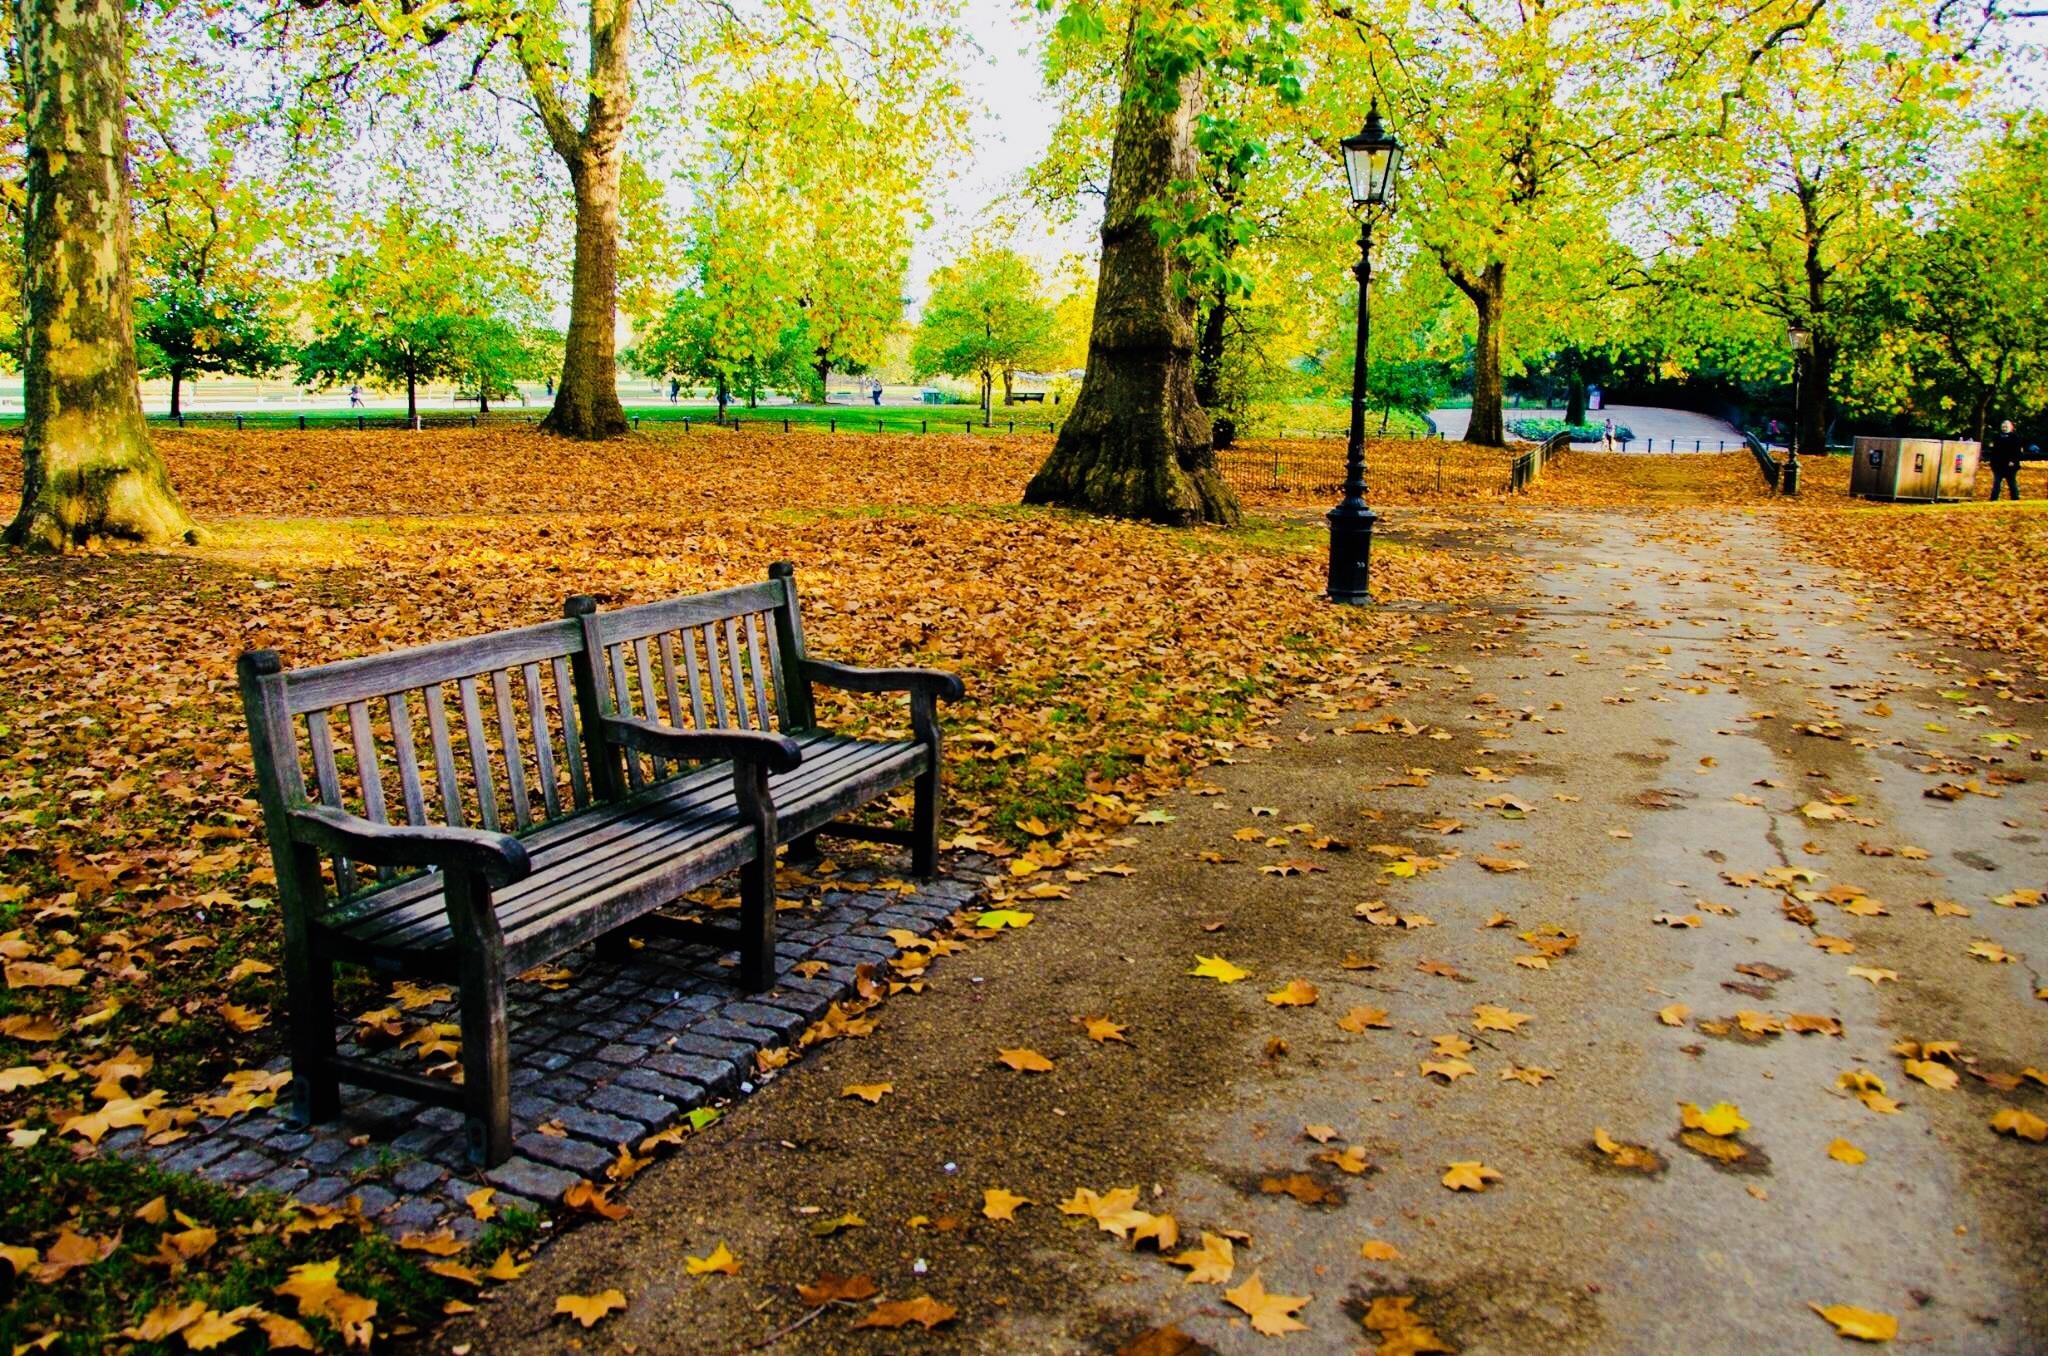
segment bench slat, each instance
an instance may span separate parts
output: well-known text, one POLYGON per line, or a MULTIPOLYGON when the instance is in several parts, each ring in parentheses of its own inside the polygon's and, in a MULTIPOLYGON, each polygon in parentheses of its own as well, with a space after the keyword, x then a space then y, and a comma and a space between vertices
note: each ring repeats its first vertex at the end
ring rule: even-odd
POLYGON ((663 693, 668 724, 679 728, 688 728, 683 719, 677 675, 677 662, 674 643, 674 633, 665 631, 658 637, 657 648, 663 680, 663 693))
POLYGON ((489 753, 481 711, 476 677, 463 677, 458 682, 459 698, 463 713, 465 733, 471 767, 477 791, 481 827, 494 832, 500 829, 495 785, 490 766, 489 753))
POLYGON ((508 673, 503 668, 491 672, 493 693, 506 772, 506 779, 518 830, 532 826, 533 818, 519 741, 508 673))
MULTIPOLYGON (((536 872, 532 889, 516 901, 496 901, 499 923, 508 939, 558 925, 558 916, 576 914, 587 899, 614 899, 624 883, 651 871, 672 884, 673 892, 660 900, 668 904, 687 890, 712 880, 751 856, 750 836, 729 815, 691 821, 657 820, 644 832, 617 844, 602 861, 590 861, 575 844, 565 848, 564 870, 536 872)), ((871 750, 895 749, 895 757, 848 765, 803 796, 794 798, 791 832, 807 832, 915 775, 921 749, 905 746, 869 746, 871 750)), ((420 900, 379 930, 348 929, 348 934, 370 950, 379 952, 441 949, 452 945, 452 932, 439 894, 420 900)))
POLYGON ((430 739, 433 747, 437 782, 441 795, 445 823, 451 826, 464 826, 465 818, 442 688, 438 683, 423 689, 423 702, 427 715, 430 739))
POLYGON ((523 628, 469 637, 285 673, 288 710, 296 715, 484 673, 489 671, 574 654, 581 648, 581 625, 573 621, 554 621, 523 628))
POLYGON ((734 728, 745 729, 749 727, 749 719, 746 697, 746 682, 744 678, 737 618, 727 617, 722 623, 734 703, 734 728))
MULTIPOLYGON (((568 836, 536 852, 536 874, 500 893, 493 903, 502 925, 508 932, 580 893, 601 889, 624 868, 648 855, 719 837, 738 826, 727 766, 718 764, 718 782, 697 788, 697 798, 683 805, 645 804, 636 817, 615 822, 594 833, 568 836)), ((808 831, 872 795, 873 786, 899 784, 915 774, 923 749, 913 744, 869 744, 847 740, 805 777, 805 768, 785 775, 786 784, 774 786, 780 818, 785 801, 798 833, 808 831)), ((437 877, 423 877, 398 907, 344 921, 331 916, 323 923, 375 948, 402 950, 444 944, 447 925, 437 877)))
POLYGON ((722 684, 723 659, 720 653, 716 625, 707 625, 699 629, 704 641, 707 672, 713 703, 713 714, 717 728, 729 728, 726 700, 722 684))
POLYGON ((401 789, 408 823, 417 826, 427 824, 425 804, 417 757, 409 694, 400 691, 385 698, 393 733, 393 745, 400 777, 401 789))
MULTIPOLYGON (((542 869, 494 897, 494 906, 502 920, 524 918, 534 897, 564 881, 595 881, 613 873, 616 860, 639 855, 650 845, 700 832, 717 833, 736 820, 728 764, 714 767, 716 775, 702 780, 686 801, 646 803, 635 812, 586 834, 575 834, 556 841, 542 856, 542 869)), ((381 910, 359 909, 344 929, 352 935, 394 946, 410 945, 421 922, 440 916, 439 881, 429 875, 385 893, 404 900, 398 907, 381 910)), ((802 785, 782 787, 781 794, 795 805, 825 791, 849 775, 854 763, 862 757, 863 747, 850 741, 831 758, 824 759, 802 785)))
MULTIPOLYGON (((642 716, 658 721, 660 717, 650 653, 646 638, 642 637, 631 641, 631 652, 634 668, 637 672, 642 716)), ((670 774, 671 766, 668 761, 649 754, 648 765, 651 777, 658 780, 670 774)), ((630 702, 622 700, 622 708, 630 708, 630 702)))
POLYGON ((780 580, 738 586, 693 596, 665 600, 594 614, 599 641, 607 648, 627 640, 715 623, 750 612, 769 611, 781 604, 784 596, 780 580))
POLYGON ((573 804, 579 809, 587 807, 591 801, 580 731, 577 721, 577 703, 567 659, 558 657, 551 661, 562 722, 573 804))
POLYGON ((756 613, 749 613, 745 620, 755 703, 756 727, 763 731, 772 731, 775 727, 768 703, 762 650, 760 616, 756 613))
POLYGON ((552 738, 538 664, 531 663, 523 667, 524 684, 529 706, 529 726, 534 745, 537 776, 546 813, 550 820, 562 814, 552 749, 552 738))
MULTIPOLYGON (((317 791, 321 804, 343 809, 329 713, 325 709, 308 713, 307 720, 317 791)), ((333 858, 333 868, 338 890, 344 899, 354 892, 353 864, 345 856, 333 858)))
POLYGON ((701 671, 698 658, 696 638, 692 629, 684 628, 677 632, 684 652, 686 686, 689 692, 692 720, 689 728, 703 729, 704 725, 704 707, 701 671))

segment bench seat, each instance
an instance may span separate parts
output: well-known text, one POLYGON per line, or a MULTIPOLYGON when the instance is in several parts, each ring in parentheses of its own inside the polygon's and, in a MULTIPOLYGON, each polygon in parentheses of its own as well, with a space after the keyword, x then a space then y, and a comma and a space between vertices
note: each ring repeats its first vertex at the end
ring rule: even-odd
MULTIPOLYGON (((526 878, 494 892, 491 901, 503 933, 507 969, 516 972, 603 936, 704 882, 750 861, 757 850, 755 832, 741 820, 730 762, 705 763, 622 801, 546 825, 523 838, 534 868, 526 878)), ((795 770, 770 776, 769 786, 784 839, 807 835, 874 798, 874 787, 899 785, 924 771, 927 750, 912 741, 872 741, 816 732, 796 737, 804 760, 795 770)), ((427 873, 354 898, 317 921, 339 958, 369 963, 404 961, 402 968, 454 979, 459 959, 438 873, 427 873)), ((705 939, 740 946, 737 928, 724 939, 707 929, 705 939)))

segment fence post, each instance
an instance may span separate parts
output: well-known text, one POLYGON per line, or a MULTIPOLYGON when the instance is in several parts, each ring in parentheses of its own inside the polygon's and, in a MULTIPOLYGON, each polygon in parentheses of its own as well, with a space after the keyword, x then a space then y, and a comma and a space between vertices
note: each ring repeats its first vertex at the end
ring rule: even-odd
POLYGON ((365 421, 364 416, 358 415, 357 418, 358 431, 364 431, 365 425, 365 421))
POLYGON ((235 416, 235 427, 238 432, 243 430, 243 415, 238 412, 235 416))
POLYGON ((175 416, 178 429, 183 429, 185 425, 184 422, 184 416, 182 411, 175 416))
MULTIPOLYGON (((478 416, 474 413, 469 416, 469 424, 472 429, 478 428, 478 416)), ((638 424, 638 416, 634 416, 634 426, 637 430, 638 424)))
MULTIPOLYGON (((631 423, 633 430, 637 431, 640 425, 641 416, 637 413, 632 416, 631 423)), ((476 427, 475 416, 471 417, 471 426, 476 427)))
POLYGON ((791 420, 786 416, 783 421, 785 434, 791 431, 791 420))
POLYGON ((828 433, 836 433, 836 416, 830 416, 828 419, 828 433))
POLYGON ((929 418, 922 418, 920 422, 920 429, 921 433, 929 433, 929 418))
POLYGON ((298 427, 300 431, 305 431, 307 426, 305 414, 301 413, 298 417, 298 427))
POLYGON ((686 417, 682 420, 683 426, 683 430, 687 435, 690 431, 690 420, 686 417))

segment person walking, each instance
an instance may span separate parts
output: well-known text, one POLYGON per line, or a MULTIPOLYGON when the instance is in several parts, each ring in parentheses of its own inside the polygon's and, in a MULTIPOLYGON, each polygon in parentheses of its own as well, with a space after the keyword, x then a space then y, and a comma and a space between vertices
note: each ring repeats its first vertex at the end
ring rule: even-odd
POLYGON ((1998 499, 2001 484, 2008 490, 2010 499, 2016 501, 2020 498, 2017 477, 2024 450, 2023 444, 2015 432, 2012 420, 2001 421, 1999 430, 1988 442, 1985 448, 1985 459, 1994 475, 1990 498, 1994 502, 1998 499))
POLYGON ((1610 415, 1603 422, 1603 451, 1612 453, 1615 449, 1615 425, 1610 415))

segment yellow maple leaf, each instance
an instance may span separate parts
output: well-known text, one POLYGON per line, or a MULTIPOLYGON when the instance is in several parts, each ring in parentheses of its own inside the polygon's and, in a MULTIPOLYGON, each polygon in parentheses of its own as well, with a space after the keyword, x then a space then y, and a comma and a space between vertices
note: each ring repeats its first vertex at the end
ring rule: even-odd
POLYGON ((1277 1336, 1308 1329, 1294 1315, 1313 1298, 1309 1295, 1296 1297, 1268 1292, 1258 1271, 1243 1283, 1225 1292, 1225 1300, 1248 1315, 1251 1327, 1262 1335, 1277 1336))
POLYGON ((884 1095, 893 1092, 893 1084, 888 1082, 868 1084, 847 1084, 842 1089, 841 1096, 858 1098, 871 1104, 878 1103, 884 1095))
POLYGON ((1909 1058, 1903 1061, 1904 1073, 1938 1090, 1954 1090, 1959 1084, 1959 1075, 1951 1067, 1931 1059, 1917 1059, 1909 1058))
POLYGON ((1053 1061, 1037 1051, 1029 1048, 999 1049, 998 1061, 1015 1071, 1033 1073, 1051 1072, 1055 1066, 1053 1061))
POLYGON ((1008 1221, 1014 1219, 1014 1212, 1022 1206, 1034 1203, 1030 1198, 1015 1194, 1001 1188, 989 1188, 984 1191, 983 1215, 993 1220, 1008 1221))
POLYGON ((1476 1067, 1461 1058, 1450 1057, 1437 1060, 1420 1062, 1419 1070, 1422 1075, 1439 1077, 1447 1084, 1454 1083, 1458 1078, 1476 1073, 1476 1067))
POLYGON ((687 1274, 697 1276, 712 1274, 738 1275, 742 1264, 721 1240, 708 1256, 700 1257, 685 1255, 684 1263, 687 1274))
POLYGON ((1504 1180, 1503 1174, 1478 1161, 1455 1161, 1447 1164, 1447 1169, 1441 1180, 1442 1185, 1453 1191, 1485 1192, 1491 1182, 1504 1180))
POLYGON ((1811 1308, 1832 1326, 1839 1336, 1874 1342, 1888 1342, 1896 1337, 1898 1330, 1897 1318, 1883 1313, 1840 1304, 1824 1306, 1816 1302, 1809 1302, 1811 1308))
POLYGON ((1705 1111, 1690 1103, 1680 1103, 1681 1123, 1685 1128, 1699 1130, 1716 1137, 1727 1137, 1748 1129, 1750 1125, 1733 1104, 1722 1102, 1705 1111))
POLYGON ((1229 1280, 1234 1269, 1234 1245, 1230 1239, 1204 1230, 1199 1248, 1183 1251, 1165 1259, 1172 1265, 1189 1268, 1189 1273, 1185 1279, 1187 1284, 1223 1284, 1229 1280))
POLYGON ((1195 977, 1212 978, 1224 984, 1235 983, 1250 976, 1251 972, 1235 965, 1220 956, 1204 957, 1197 953, 1196 964, 1189 974, 1195 977))
POLYGON ((1361 1246, 1361 1256, 1366 1260, 1378 1262, 1389 1262, 1401 1260, 1402 1254, 1395 1245, 1379 1240, 1369 1240, 1361 1246))
POLYGON ((1083 1025, 1089 1038, 1099 1043, 1104 1043, 1112 1041, 1129 1043, 1123 1033, 1129 1028, 1125 1025, 1116 1023, 1103 1016, 1083 1016, 1076 1019, 1083 1025))
POLYGON ((1867 1153, 1845 1139, 1837 1137, 1828 1145, 1827 1152, 1830 1159, 1850 1165, 1859 1165, 1867 1160, 1867 1153))
POLYGON ((1387 1028, 1392 1026, 1386 1009, 1362 1005, 1354 1007, 1336 1022, 1339 1028, 1354 1034, 1361 1033, 1370 1028, 1387 1028))
POLYGON ((1501 1006, 1490 1004, 1480 1004, 1473 1009, 1475 1031, 1519 1032, 1520 1027, 1533 1019, 1533 1015, 1513 1012, 1501 1006))
POLYGON ((371 1320, 379 1310, 377 1300, 349 1293, 338 1282, 340 1258, 325 1261, 301 1264, 292 1268, 286 1281, 273 1288, 275 1293, 295 1298, 298 1304, 298 1316, 324 1318, 340 1330, 349 1345, 369 1346, 372 1335, 371 1320))
POLYGON ((1265 995, 1265 1001, 1274 1006, 1302 1006, 1313 1005, 1319 997, 1319 992, 1315 985, 1303 979, 1298 978, 1288 982, 1284 987, 1265 995))
POLYGON ((1661 1023, 1668 1026, 1682 1026, 1691 1012, 1689 1006, 1683 1003, 1672 1003, 1658 1010, 1657 1016, 1661 1023))
POLYGON ((609 1289, 590 1295, 564 1294, 556 1298, 553 1313, 569 1315, 588 1330, 608 1314, 626 1307, 627 1301, 623 1293, 616 1289, 609 1289))
POLYGON ((2002 1108, 1992 1116, 1990 1123, 1994 1131, 2028 1139, 2038 1143, 2048 1142, 2048 1121, 2038 1116, 2019 1108, 2002 1108))

